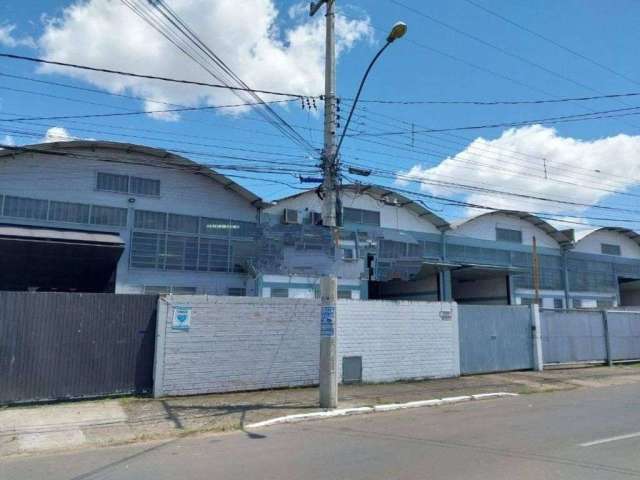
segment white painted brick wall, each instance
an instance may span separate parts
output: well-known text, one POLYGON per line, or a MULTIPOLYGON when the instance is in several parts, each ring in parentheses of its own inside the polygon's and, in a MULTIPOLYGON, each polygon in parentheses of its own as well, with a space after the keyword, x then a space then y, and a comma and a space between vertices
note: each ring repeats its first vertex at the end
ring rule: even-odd
POLYGON ((160 301, 158 327, 164 331, 164 341, 159 338, 156 347, 155 396, 250 390, 318 384, 320 307, 318 300, 241 297, 172 296, 160 301), (187 331, 172 330, 172 305, 192 306, 191 328, 187 331))
POLYGON ((342 380, 342 358, 346 356, 362 356, 362 378, 364 382, 385 382, 406 379, 452 377, 460 375, 457 304, 453 303, 436 302, 382 301, 361 301, 339 300, 337 309, 338 319, 338 378, 342 380), (441 316, 441 312, 451 312, 450 317, 441 316))
MULTIPOLYGON (((263 389, 318 384, 320 301, 312 299, 199 296, 171 296, 160 300, 158 312, 158 332, 154 381, 155 396, 194 394, 263 389), (171 325, 174 305, 193 307, 189 331, 174 330, 171 325)), ((339 300, 338 305, 338 380, 342 378, 342 356, 363 356, 363 382, 380 382, 419 378, 451 377, 459 375, 457 307, 455 303, 445 303, 339 300), (441 318, 440 311, 451 312, 449 319, 441 318)))

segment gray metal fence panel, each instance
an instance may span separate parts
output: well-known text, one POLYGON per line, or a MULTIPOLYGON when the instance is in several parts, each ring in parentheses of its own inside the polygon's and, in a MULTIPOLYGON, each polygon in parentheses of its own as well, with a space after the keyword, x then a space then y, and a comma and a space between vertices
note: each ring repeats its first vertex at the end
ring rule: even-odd
POLYGON ((635 360, 640 359, 640 312, 620 311, 607 311, 608 319, 612 361, 618 361, 635 360))
POLYGON ((527 307, 520 306, 459 305, 459 323, 461 374, 471 374, 503 371, 533 369, 534 365, 531 310, 527 307))
POLYGON ((602 312, 598 311, 578 310, 541 310, 541 318, 542 340, 544 362, 548 364, 594 362, 605 361, 607 357, 605 332, 602 312))
POLYGON ((152 380, 157 297, 152 295, 133 295, 64 293, 0 292, 0 404, 89 397, 151 391, 152 380))

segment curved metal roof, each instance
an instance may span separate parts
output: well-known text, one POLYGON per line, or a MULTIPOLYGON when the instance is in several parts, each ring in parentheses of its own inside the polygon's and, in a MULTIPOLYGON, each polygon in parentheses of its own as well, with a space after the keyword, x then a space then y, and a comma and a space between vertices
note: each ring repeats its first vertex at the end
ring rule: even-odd
MULTIPOLYGON (((36 153, 56 155, 74 155, 68 150, 114 150, 129 153, 138 153, 148 157, 156 157, 151 161, 145 162, 143 158, 134 162, 126 158, 118 161, 122 163, 146 164, 156 167, 181 169, 188 172, 205 176, 221 184, 225 188, 238 194, 256 207, 264 206, 262 199, 230 179, 205 166, 181 156, 162 149, 134 144, 106 141, 73 140, 75 141, 55 142, 12 147, 0 150, 0 157, 29 153, 36 153)), ((79 156, 73 158, 83 158, 79 156)))
MULTIPOLYGON (((371 184, 350 184, 341 186, 341 190, 351 191, 360 194, 368 194, 383 200, 387 200, 388 204, 407 208, 415 213, 420 217, 426 219, 441 231, 446 231, 451 228, 449 223, 419 203, 401 194, 382 186, 371 184)), ((289 196, 280 199, 275 202, 276 204, 284 200, 299 197, 315 190, 311 189, 289 196)))
POLYGON ((602 231, 609 231, 618 233, 623 235, 634 241, 636 244, 640 245, 640 235, 634 230, 622 227, 602 227, 591 231, 582 236, 576 243, 580 242, 587 237, 597 232, 602 231))
POLYGON ((457 228, 467 223, 480 218, 496 214, 502 214, 516 217, 533 225, 545 232, 562 246, 568 246, 573 243, 571 238, 564 232, 554 227, 544 220, 537 216, 524 211, 508 210, 494 210, 471 218, 459 224, 457 228))

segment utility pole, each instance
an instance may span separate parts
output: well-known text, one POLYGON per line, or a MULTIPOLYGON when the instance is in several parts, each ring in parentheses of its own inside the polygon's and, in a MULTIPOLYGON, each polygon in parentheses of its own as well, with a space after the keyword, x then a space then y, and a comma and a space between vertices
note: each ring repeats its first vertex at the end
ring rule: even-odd
MULTIPOLYGON (((335 0, 320 0, 310 5, 310 16, 314 15, 322 5, 326 3, 326 46, 325 69, 324 118, 324 148, 322 154, 322 167, 324 176, 322 187, 323 194, 322 213, 323 225, 331 230, 332 251, 337 252, 338 236, 336 217, 338 173, 336 134, 336 118, 337 110, 336 87, 335 30, 335 0)), ((337 408, 337 400, 336 304, 337 300, 337 278, 334 274, 321 277, 320 283, 321 305, 320 359, 319 366, 319 402, 321 408, 337 408)))
POLYGON ((534 304, 540 305, 539 289, 540 277, 539 260, 537 252, 537 243, 536 238, 537 237, 533 236, 532 249, 532 273, 533 277, 534 297, 534 304))

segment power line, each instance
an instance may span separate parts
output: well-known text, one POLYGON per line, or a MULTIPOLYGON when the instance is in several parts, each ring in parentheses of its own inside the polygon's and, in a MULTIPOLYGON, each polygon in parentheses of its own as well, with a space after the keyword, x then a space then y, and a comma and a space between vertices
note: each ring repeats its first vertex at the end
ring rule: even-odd
MULTIPOLYGON (((472 105, 485 106, 508 105, 522 105, 541 104, 560 103, 608 99, 632 97, 640 96, 640 92, 627 92, 629 93, 608 94, 593 96, 530 100, 493 100, 489 101, 469 100, 397 100, 375 99, 362 99, 358 102, 365 103, 399 105, 472 105)), ((341 101, 350 102, 354 100, 351 98, 341 97, 341 101)))
MULTIPOLYGON (((580 121, 595 120, 605 118, 615 118, 636 115, 640 113, 635 111, 640 109, 640 107, 635 106, 616 109, 587 113, 535 119, 501 123, 434 129, 415 130, 415 133, 435 133, 455 131, 485 129, 492 128, 522 126, 536 124, 544 124, 563 123, 573 121, 580 121)), ((376 134, 348 134, 347 136, 355 137, 360 136, 382 136, 405 135, 407 131, 393 131, 389 132, 383 132, 376 134)))
POLYGON ((562 44, 557 41, 518 23, 490 9, 471 0, 464 0, 464 1, 489 14, 513 26, 545 41, 567 52, 592 64, 612 74, 636 85, 640 85, 640 82, 621 73, 611 68, 606 65, 562 44))
POLYGON ((96 72, 113 74, 117 75, 176 83, 224 89, 243 92, 249 92, 280 96, 286 96, 300 98, 319 98, 319 95, 313 96, 295 93, 290 93, 268 90, 256 89, 203 82, 151 75, 123 71, 70 63, 47 60, 40 58, 19 55, 0 52, 0 57, 12 59, 66 67, 96 72))
MULTIPOLYGON (((134 111, 114 113, 86 114, 73 115, 51 116, 27 117, 12 119, 0 119, 0 121, 20 121, 43 120, 57 120, 107 117, 130 116, 150 114, 161 113, 171 113, 191 111, 203 111, 230 108, 236 108, 248 106, 263 105, 259 102, 253 103, 245 103, 224 105, 212 106, 192 107, 176 108, 170 109, 150 110, 134 111)), ((268 103, 278 103, 289 102, 292 100, 275 100, 268 103)))

